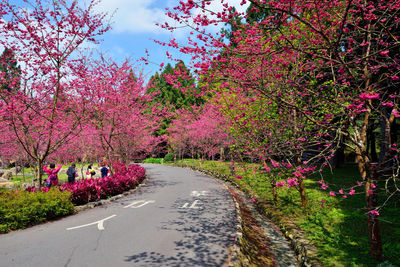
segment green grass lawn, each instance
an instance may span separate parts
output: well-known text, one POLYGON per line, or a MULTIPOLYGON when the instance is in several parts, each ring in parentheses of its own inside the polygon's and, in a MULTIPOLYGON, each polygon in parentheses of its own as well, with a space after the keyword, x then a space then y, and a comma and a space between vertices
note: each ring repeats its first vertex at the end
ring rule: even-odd
MULTIPOLYGON (((319 183, 320 174, 311 175, 305 182, 308 201, 308 207, 302 207, 298 191, 293 188, 282 187, 278 189, 278 208, 283 215, 290 219, 301 229, 305 231, 307 237, 317 247, 320 261, 326 266, 378 266, 376 262, 369 257, 369 247, 365 203, 365 197, 362 188, 355 188, 356 194, 345 199, 341 197, 333 197, 329 196, 329 189, 336 192, 340 189, 339 185, 345 187, 354 185, 354 181, 360 180, 357 167, 348 165, 337 169, 332 173, 328 171, 323 172, 324 179, 329 183, 330 187, 327 191, 322 190, 319 183), (325 200, 324 207, 320 207, 323 199, 325 200)), ((385 259, 395 265, 400 265, 400 221, 399 202, 388 203, 379 216, 385 259)), ((236 166, 236 175, 241 175, 243 179, 231 178, 245 188, 250 188, 254 195, 272 205, 273 203, 271 186, 265 175, 259 173, 253 174, 254 169, 261 166, 256 164, 247 164, 240 166, 236 166)), ((205 161, 201 163, 201 167, 222 173, 230 176, 229 162, 205 161)), ((177 163, 200 167, 200 162, 196 160, 185 160, 177 163)), ((380 200, 384 198, 384 192, 380 192, 380 200)), ((279 176, 277 172, 275 178, 279 181, 279 176)))

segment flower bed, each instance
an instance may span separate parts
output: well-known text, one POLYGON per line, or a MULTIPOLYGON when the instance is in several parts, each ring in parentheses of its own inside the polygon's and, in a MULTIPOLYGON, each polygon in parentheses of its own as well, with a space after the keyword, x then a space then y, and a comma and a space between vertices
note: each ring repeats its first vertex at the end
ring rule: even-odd
POLYGON ((133 164, 127 167, 123 164, 116 161, 113 165, 115 172, 113 176, 108 176, 103 178, 80 180, 73 184, 67 183, 50 188, 43 187, 40 192, 36 187, 30 187, 25 191, 10 191, 6 190, 0 191, 0 233, 6 233, 12 230, 22 229, 28 226, 73 213, 74 205, 81 205, 93 201, 110 197, 131 189, 135 187, 145 179, 145 169, 139 165, 133 164))
MULTIPOLYGON (((71 192, 70 200, 75 205, 81 205, 101 199, 105 199, 131 189, 135 187, 143 181, 145 177, 145 169, 139 165, 133 164, 129 165, 128 168, 121 162, 114 162, 113 165, 115 172, 113 176, 109 176, 102 178, 95 178, 80 180, 72 184, 68 183, 62 184, 58 187, 60 191, 67 191, 71 192)), ((29 187, 26 191, 33 192, 38 191, 35 187, 29 187)), ((47 192, 49 188, 42 188, 42 192, 47 192)))
POLYGON ((69 191, 72 193, 71 200, 75 205, 81 205, 89 202, 107 198, 114 195, 120 194, 135 187, 143 181, 145 177, 145 169, 138 165, 132 164, 127 167, 121 163, 113 164, 115 175, 96 179, 87 179, 78 181, 73 184, 67 183, 60 185, 60 190, 65 191, 69 191))

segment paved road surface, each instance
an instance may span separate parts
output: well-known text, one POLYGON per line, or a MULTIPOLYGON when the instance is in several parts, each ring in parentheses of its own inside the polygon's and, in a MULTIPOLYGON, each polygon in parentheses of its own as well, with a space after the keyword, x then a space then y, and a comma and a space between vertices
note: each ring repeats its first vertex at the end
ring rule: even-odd
POLYGON ((236 214, 232 198, 221 183, 205 175, 184 169, 158 165, 145 164, 149 178, 144 186, 134 193, 109 204, 92 209, 52 222, 0 236, 0 266, 108 266, 113 267, 130 266, 223 266, 228 254, 228 250, 234 243, 236 228, 236 214))

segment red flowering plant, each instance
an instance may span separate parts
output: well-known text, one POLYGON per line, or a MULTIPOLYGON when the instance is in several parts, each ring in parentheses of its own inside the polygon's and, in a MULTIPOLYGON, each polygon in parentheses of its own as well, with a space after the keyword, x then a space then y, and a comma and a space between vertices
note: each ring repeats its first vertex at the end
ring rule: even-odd
POLYGON ((114 162, 113 165, 115 172, 113 176, 107 176, 102 178, 81 180, 73 184, 68 183, 60 185, 60 190, 67 190, 72 192, 71 200, 74 204, 79 205, 100 199, 104 199, 114 195, 116 195, 133 188, 145 179, 145 169, 139 165, 131 164, 126 169, 125 165, 120 162, 114 162))
MULTIPOLYGON (((107 198, 111 196, 119 194, 135 187, 143 181, 145 177, 145 169, 139 165, 133 164, 129 165, 128 168, 121 162, 116 161, 112 163, 115 170, 114 175, 96 179, 94 178, 82 180, 76 182, 72 184, 70 183, 61 184, 59 187, 60 191, 71 191, 71 201, 76 205, 81 205, 89 202, 107 198)), ((33 192, 40 191, 47 192, 49 188, 43 188, 40 190, 35 187, 29 187, 26 191, 33 192)))

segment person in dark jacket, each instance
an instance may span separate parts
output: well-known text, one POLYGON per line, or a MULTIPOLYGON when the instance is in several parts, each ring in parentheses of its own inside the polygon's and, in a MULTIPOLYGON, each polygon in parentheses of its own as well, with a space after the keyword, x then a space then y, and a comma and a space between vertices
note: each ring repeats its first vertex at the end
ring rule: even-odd
POLYGON ((103 166, 100 170, 101 174, 101 177, 105 177, 108 176, 109 169, 104 165, 103 166))
POLYGON ((75 184, 75 181, 77 174, 75 167, 75 166, 74 162, 68 169, 67 171, 68 181, 68 182, 73 184, 74 182, 75 184))

